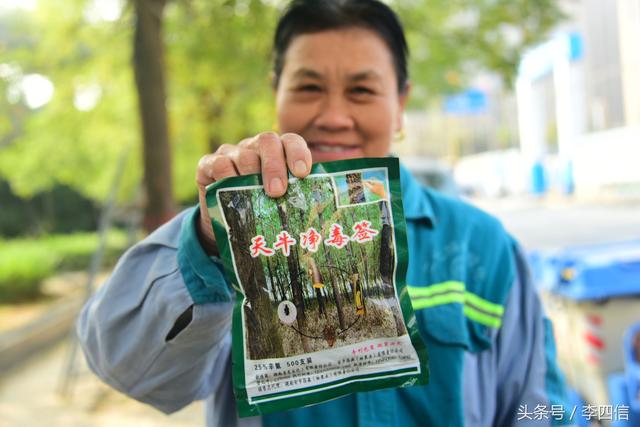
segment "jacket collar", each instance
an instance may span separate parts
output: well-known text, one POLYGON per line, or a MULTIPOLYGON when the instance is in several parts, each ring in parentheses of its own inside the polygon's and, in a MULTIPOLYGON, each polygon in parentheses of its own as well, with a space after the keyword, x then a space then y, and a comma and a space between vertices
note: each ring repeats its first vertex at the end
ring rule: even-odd
POLYGON ((400 164, 400 174, 404 212, 405 218, 411 220, 417 220, 424 219, 428 221, 433 228, 436 224, 436 219, 430 199, 426 193, 425 189, 411 174, 407 168, 400 164))

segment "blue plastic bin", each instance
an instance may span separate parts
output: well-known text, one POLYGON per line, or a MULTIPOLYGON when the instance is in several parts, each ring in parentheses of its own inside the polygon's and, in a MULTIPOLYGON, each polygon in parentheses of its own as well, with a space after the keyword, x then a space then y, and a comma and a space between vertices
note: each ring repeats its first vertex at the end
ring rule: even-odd
MULTIPOLYGON (((568 381, 590 404, 599 405, 614 404, 613 398, 609 394, 620 387, 612 389, 609 383, 609 375, 618 374, 624 376, 624 401, 637 412, 638 398, 632 398, 638 394, 640 383, 640 366, 631 363, 631 338, 627 338, 626 345, 624 334, 631 326, 640 322, 640 240, 622 242, 565 248, 552 251, 541 251, 529 253, 529 260, 534 280, 541 292, 547 313, 554 323, 558 345, 558 362, 566 374, 568 381)), ((640 420, 637 424, 624 424, 640 426, 640 420)))
POLYGON ((534 279, 539 286, 552 292, 578 301, 587 300, 598 300, 631 295, 640 295, 640 240, 574 247, 544 252, 532 252, 529 256, 534 279))
POLYGON ((629 403, 634 411, 640 412, 640 321, 630 327, 625 333, 624 342, 625 374, 627 386, 628 398, 629 403))
POLYGON ((628 419, 622 419, 619 415, 614 418, 611 423, 611 427, 640 427, 640 411, 636 411, 630 404, 628 397, 628 393, 626 377, 623 373, 618 373, 614 374, 611 374, 608 379, 608 386, 611 403, 614 408, 622 406, 628 407, 628 419))

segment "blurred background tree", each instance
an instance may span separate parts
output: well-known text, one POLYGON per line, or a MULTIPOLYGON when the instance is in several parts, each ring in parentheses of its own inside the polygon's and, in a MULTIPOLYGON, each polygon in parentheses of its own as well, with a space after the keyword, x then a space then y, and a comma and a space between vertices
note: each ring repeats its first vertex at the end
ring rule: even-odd
MULTIPOLYGON (((128 153, 126 170, 119 193, 120 202, 131 201, 146 174, 145 189, 148 210, 160 219, 173 212, 174 198, 182 205, 195 202, 194 170, 199 157, 225 143, 233 143, 259 131, 272 128, 275 116, 269 79, 271 38, 276 19, 286 1, 270 0, 40 0, 33 9, 0 9, 0 89, 5 95, 0 97, 0 176, 10 183, 12 197, 29 198, 63 184, 98 205, 106 199, 120 155, 128 153), (134 35, 143 15, 156 20, 155 34, 162 43, 147 45, 134 35), (155 71, 153 59, 144 66, 145 49, 160 49, 155 71), (134 64, 139 64, 138 79, 134 78, 134 64), (166 87, 166 113, 161 106, 166 87), (155 109, 145 121, 145 108, 155 109)), ((392 3, 405 21, 412 55, 411 76, 414 86, 413 106, 421 106, 433 99, 464 87, 477 70, 492 70, 512 82, 522 50, 540 40, 562 17, 555 0, 398 0, 392 3)), ((150 229, 158 224, 150 220, 150 229)))
POLYGON ((172 217, 175 213, 175 205, 173 197, 171 154, 169 139, 166 96, 165 60, 163 33, 164 10, 167 0, 134 0, 135 20, 133 51, 133 62, 142 132, 143 174, 143 182, 147 198, 144 217, 144 230, 152 231, 172 217))

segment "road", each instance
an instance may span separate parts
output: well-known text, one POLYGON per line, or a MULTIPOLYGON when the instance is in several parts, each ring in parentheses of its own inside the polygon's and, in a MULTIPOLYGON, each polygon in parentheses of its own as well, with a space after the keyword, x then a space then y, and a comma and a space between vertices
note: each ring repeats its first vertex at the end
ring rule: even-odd
POLYGON ((498 217, 509 231, 528 249, 547 249, 566 246, 632 240, 640 240, 640 201, 608 202, 598 204, 594 202, 584 203, 557 202, 553 203, 531 200, 478 200, 473 203, 498 217))

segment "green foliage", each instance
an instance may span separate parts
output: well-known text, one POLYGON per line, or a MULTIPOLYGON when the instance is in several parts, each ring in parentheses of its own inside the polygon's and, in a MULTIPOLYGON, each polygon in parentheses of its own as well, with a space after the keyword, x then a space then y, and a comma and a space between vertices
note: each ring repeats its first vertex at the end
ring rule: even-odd
MULTIPOLYGON (((131 150, 130 160, 124 192, 131 192, 140 175, 134 144, 138 141, 135 95, 130 64, 130 18, 114 24, 99 23, 89 24, 84 21, 82 0, 54 0, 38 3, 38 9, 23 17, 21 28, 23 38, 0 52, 0 63, 16 64, 23 75, 37 73, 47 76, 55 86, 54 96, 46 106, 27 114, 19 121, 20 132, 0 153, 0 174, 8 178, 15 192, 21 196, 29 196, 52 187, 56 182, 69 185, 93 199, 104 200, 114 176, 117 158, 123 150, 131 150), (73 107, 75 93, 89 85, 99 85, 101 93, 100 102, 91 111, 80 111, 73 107)), ((23 103, 10 106, 13 111, 24 108, 23 103)))
POLYGON ((52 256, 44 251, 37 248, 30 248, 30 250, 11 250, 3 249, 0 261, 0 302, 5 303, 16 302, 33 299, 40 295, 40 287, 42 280, 52 275, 55 270, 57 262, 57 257, 52 256))
MULTIPOLYGON (((20 119, 21 132, 6 148, 0 148, 0 174, 10 179, 14 191, 21 196, 29 196, 49 188, 56 182, 68 184, 95 200, 104 200, 113 178, 118 157, 124 151, 130 152, 120 199, 129 200, 142 176, 139 127, 131 60, 134 17, 131 9, 126 9, 119 21, 90 23, 83 17, 84 1, 53 0, 38 3, 38 9, 13 26, 13 32, 30 35, 8 49, 0 50, 0 63, 18 63, 23 74, 38 73, 48 76, 56 86, 52 102, 20 119), (73 107, 75 92, 92 85, 100 86, 101 96, 97 106, 89 111, 80 111, 73 107)), ((168 80, 170 127, 174 159, 176 196, 181 200, 192 198, 197 190, 194 184, 194 172, 198 159, 212 147, 225 143, 234 143, 251 134, 271 127, 273 122, 272 99, 268 82, 270 38, 263 35, 273 30, 277 8, 259 2, 195 1, 168 4, 165 16, 166 61, 168 80)), ((4 105, 14 115, 24 105, 4 105)))
MULTIPOLYGON (((98 236, 94 233, 77 233, 69 235, 53 235, 35 239, 28 238, 7 240, 0 240, 0 303, 15 302, 36 298, 40 295, 40 288, 42 281, 60 271, 81 270, 88 268, 92 256, 98 246, 98 236)), ((108 237, 103 265, 113 265, 126 247, 127 241, 125 233, 118 231, 112 231, 108 237)))
MULTIPOLYGON (((140 127, 131 61, 134 22, 133 8, 128 5, 119 20, 90 22, 84 14, 89 0, 48 0, 39 2, 36 11, 0 15, 0 63, 17 68, 21 74, 38 73, 49 77, 56 87, 51 103, 35 111, 28 110, 23 103, 9 103, 6 96, 0 96, 0 175, 8 179, 17 195, 29 196, 50 188, 56 183, 66 184, 95 200, 106 199, 120 153, 128 152, 127 166, 119 200, 131 200, 142 176, 140 127), (85 112, 74 108, 74 95, 90 87, 99 88, 100 97, 96 107, 85 112)), ((176 0, 167 4, 164 17, 170 134, 173 151, 175 192, 178 199, 187 200, 195 195, 194 171, 199 157, 223 143, 234 143, 257 132, 271 129, 275 117, 269 79, 271 36, 284 1, 250 0, 176 0)), ((445 92, 457 90, 467 84, 468 76, 483 68, 497 71, 511 82, 522 49, 540 40, 561 16, 555 1, 549 0, 395 0, 392 4, 404 19, 412 52, 411 72, 414 105, 421 105, 445 92)), ((0 77, 0 92, 6 93, 15 77, 0 77)))
POLYGON ((58 233, 69 233, 75 231, 88 231, 96 229, 99 215, 98 209, 92 201, 83 197, 67 186, 55 185, 51 190, 36 194, 32 199, 22 199, 13 194, 7 182, 0 179, 0 206, 2 206, 2 215, 0 215, 0 236, 7 238, 28 235, 58 233))
POLYGON ((175 2, 169 4, 166 14, 166 41, 169 88, 169 101, 177 195, 181 200, 195 193, 194 178, 195 165, 201 156, 225 143, 235 143, 258 132, 272 128, 274 122, 273 101, 269 81, 271 37, 277 15, 277 9, 257 0, 238 1, 218 0, 195 0, 187 2, 175 2))
POLYGON ((470 78, 482 70, 492 71, 500 75, 509 87, 513 84, 522 52, 545 39, 550 30, 564 18, 558 2, 554 0, 430 0, 425 2, 412 0, 395 0, 393 4, 404 22, 411 53, 410 75, 414 86, 412 104, 424 105, 430 98, 462 89, 468 84, 470 78))

